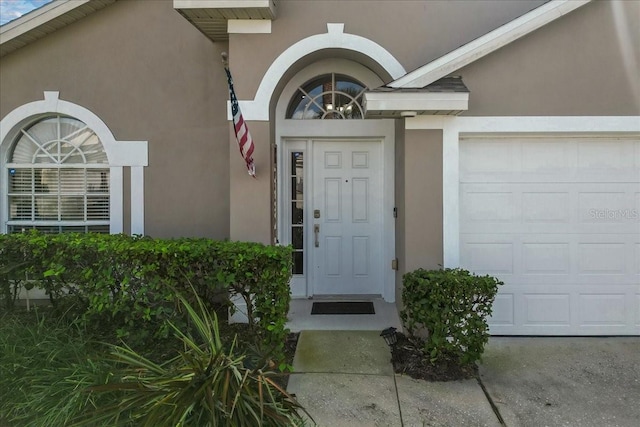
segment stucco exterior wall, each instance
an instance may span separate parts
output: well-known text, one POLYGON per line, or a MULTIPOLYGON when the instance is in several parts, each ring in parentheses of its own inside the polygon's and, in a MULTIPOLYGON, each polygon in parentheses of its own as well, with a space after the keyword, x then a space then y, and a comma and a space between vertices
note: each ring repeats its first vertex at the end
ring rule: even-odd
POLYGON ((254 178, 248 175, 245 163, 240 154, 232 125, 229 123, 229 151, 231 204, 230 215, 230 235, 232 240, 261 242, 267 244, 272 244, 272 208, 271 204, 273 183, 271 149, 270 139, 271 135, 270 124, 266 122, 254 122, 246 122, 256 146, 253 156, 256 169, 256 177, 254 178))
MULTIPOLYGON (((402 274, 419 268, 432 269, 440 268, 443 264, 443 238, 442 231, 443 219, 442 130, 406 130, 404 138, 404 176, 405 200, 403 210, 405 234, 403 246, 400 251, 405 252, 400 264, 402 274)), ((396 298, 400 299, 400 287, 396 298)))
MULTIPOLYGON (((0 65, 0 118, 22 104, 42 99, 44 90, 60 91, 60 98, 88 108, 104 121, 118 140, 147 140, 149 149, 149 165, 145 170, 145 233, 155 237, 199 236, 229 238, 229 144, 226 114, 227 87, 223 69, 220 62, 220 52, 227 49, 226 44, 214 44, 175 11, 171 0, 156 1, 122 1, 114 4, 2 58, 0 65)), ((128 205, 128 191, 125 195, 125 209, 128 205)))
POLYGON ((594 1, 460 70, 454 73, 461 76, 471 92, 469 110, 463 115, 482 116, 566 116, 640 115, 640 1, 594 1))

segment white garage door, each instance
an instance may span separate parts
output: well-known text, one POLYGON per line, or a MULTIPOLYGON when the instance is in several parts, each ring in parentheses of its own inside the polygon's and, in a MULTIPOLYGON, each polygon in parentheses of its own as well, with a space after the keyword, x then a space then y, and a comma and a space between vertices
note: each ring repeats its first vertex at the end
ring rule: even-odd
POLYGON ((462 266, 477 273, 497 276, 505 282, 496 299, 490 324, 493 335, 640 335, 640 138, 592 137, 484 137, 463 138, 460 142, 460 247, 462 266))

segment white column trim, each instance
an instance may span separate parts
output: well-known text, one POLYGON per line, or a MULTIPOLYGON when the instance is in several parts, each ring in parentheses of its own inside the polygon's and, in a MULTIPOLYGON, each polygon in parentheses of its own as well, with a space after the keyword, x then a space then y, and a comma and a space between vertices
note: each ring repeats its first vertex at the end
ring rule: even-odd
POLYGON ((111 194, 110 195, 110 233, 115 234, 124 233, 124 199, 123 192, 124 188, 123 171, 123 167, 119 166, 110 168, 110 174, 109 174, 111 194))
POLYGON ((460 251, 459 242, 460 238, 459 223, 460 212, 459 205, 459 134, 457 129, 452 125, 445 125, 443 129, 443 228, 443 266, 446 268, 454 268, 459 266, 460 258, 460 251))
POLYGON ((144 235, 144 167, 140 166, 133 166, 130 171, 131 189, 131 213, 130 211, 131 219, 131 234, 144 235))

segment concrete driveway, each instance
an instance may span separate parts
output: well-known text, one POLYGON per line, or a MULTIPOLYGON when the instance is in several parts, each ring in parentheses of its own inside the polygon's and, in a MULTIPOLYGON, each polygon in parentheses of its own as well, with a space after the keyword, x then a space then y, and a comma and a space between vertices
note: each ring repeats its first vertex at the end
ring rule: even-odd
POLYGON ((640 426, 640 337, 618 338, 513 338, 491 337, 479 369, 481 381, 507 426, 640 426))
POLYGON ((523 426, 640 427, 640 338, 490 338, 479 370, 480 379, 436 383, 416 380, 392 372, 389 349, 376 331, 305 331, 301 333, 294 361, 294 374, 290 377, 288 390, 294 394, 319 426, 344 427, 505 426, 523 426))

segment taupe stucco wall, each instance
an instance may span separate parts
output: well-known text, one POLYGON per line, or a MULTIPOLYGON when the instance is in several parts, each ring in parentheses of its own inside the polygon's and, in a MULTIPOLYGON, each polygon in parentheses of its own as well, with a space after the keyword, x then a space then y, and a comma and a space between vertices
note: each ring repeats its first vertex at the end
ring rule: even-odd
POLYGON ((149 145, 149 165, 145 170, 145 232, 154 237, 202 236, 218 238, 229 238, 229 146, 226 101, 228 97, 224 72, 220 62, 220 52, 226 49, 226 44, 214 44, 175 11, 171 0, 150 1, 120 1, 42 39, 3 57, 0 63, 0 118, 22 104, 43 99, 44 90, 59 91, 61 99, 75 103, 89 109, 103 120, 118 140, 147 140, 149 145))
MULTIPOLYGON (((442 134, 442 130, 406 130, 404 136, 404 191, 405 195, 404 208, 400 207, 403 218, 404 228, 404 242, 398 250, 404 253, 400 263, 400 275, 418 268, 433 269, 441 268, 443 261, 443 236, 442 231, 443 223, 442 134)), ((401 286, 397 286, 396 297, 400 301, 401 286)))
POLYGON ((594 1, 474 63, 454 73, 461 76, 471 92, 468 112, 463 115, 484 116, 505 116, 622 115, 640 115, 640 1, 594 1))
POLYGON ((230 220, 230 235, 232 240, 261 242, 267 244, 272 243, 272 209, 271 205, 273 181, 270 136, 271 138, 270 124, 266 122, 246 122, 256 146, 253 156, 256 169, 256 177, 252 178, 248 174, 245 163, 240 154, 232 125, 229 125, 229 152, 231 201, 230 220))

